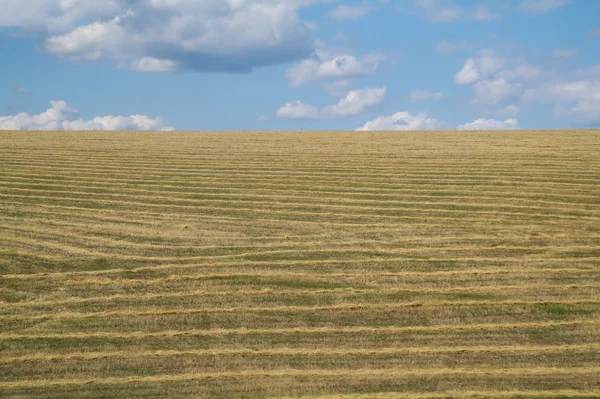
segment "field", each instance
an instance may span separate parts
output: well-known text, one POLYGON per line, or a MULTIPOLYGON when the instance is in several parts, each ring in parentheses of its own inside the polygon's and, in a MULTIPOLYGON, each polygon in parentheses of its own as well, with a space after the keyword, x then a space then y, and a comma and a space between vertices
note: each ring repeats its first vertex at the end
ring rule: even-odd
POLYGON ((255 398, 278 397, 339 398, 599 398, 600 390, 600 131, 355 133, 351 132, 293 133, 188 133, 0 132, 0 398, 255 398))

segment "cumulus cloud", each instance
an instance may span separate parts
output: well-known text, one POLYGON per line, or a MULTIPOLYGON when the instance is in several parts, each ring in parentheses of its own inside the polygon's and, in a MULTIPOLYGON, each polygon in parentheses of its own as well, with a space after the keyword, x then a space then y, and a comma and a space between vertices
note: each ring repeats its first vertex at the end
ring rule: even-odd
POLYGON ((322 119, 321 113, 319 108, 315 106, 305 104, 298 100, 296 101, 287 103, 280 107, 276 112, 276 116, 280 118, 295 119, 322 119))
POLYGON ((487 50, 481 50, 479 57, 470 58, 466 60, 462 69, 455 74, 455 83, 460 84, 472 84, 481 79, 485 79, 502 68, 507 62, 502 56, 497 55, 494 51, 486 49, 487 50))
POLYGON ((456 130, 515 130, 519 129, 518 123, 516 119, 507 119, 503 121, 501 120, 480 118, 472 122, 463 124, 458 126, 456 130))
POLYGON ((175 62, 170 60, 153 58, 154 57, 145 57, 138 60, 134 60, 131 65, 132 70, 147 72, 169 72, 174 71, 178 69, 178 64, 175 62))
POLYGON ((472 85, 473 95, 472 103, 486 107, 490 112, 494 109, 499 112, 498 107, 517 103, 527 88, 535 84, 542 74, 541 68, 527 63, 523 60, 508 60, 491 50, 482 50, 478 56, 467 59, 462 69, 455 74, 455 83, 472 85))
POLYGON ((481 75, 477 66, 475 59, 469 57, 465 62, 462 68, 455 75, 455 83, 460 84, 470 84, 474 83, 480 79, 481 75))
POLYGON ((380 63, 386 59, 383 55, 376 53, 369 54, 359 57, 352 55, 322 50, 318 50, 313 58, 304 60, 288 69, 286 73, 286 77, 290 87, 296 87, 320 79, 340 79, 364 76, 375 73, 380 63))
POLYGON ((296 119, 331 119, 356 115, 364 112, 368 109, 381 103, 385 98, 387 89, 383 88, 368 88, 349 91, 337 104, 332 105, 320 108, 297 101, 285 104, 276 111, 276 116, 281 118, 296 119))
MULTIPOLYGON (((524 95, 525 100, 539 102, 552 102, 555 104, 554 109, 555 116, 575 116, 580 122, 592 124, 600 124, 600 75, 595 78, 593 76, 584 80, 576 80, 553 82, 548 82, 538 87, 534 87, 527 90, 524 95)), ((589 72, 594 73, 595 69, 589 72)))
POLYGON ((67 33, 50 37, 46 42, 46 49, 52 53, 59 55, 67 56, 73 59, 86 60, 95 60, 101 57, 103 52, 125 39, 123 37, 126 33, 119 23, 121 17, 116 17, 112 20, 107 22, 96 22, 86 25, 80 26, 67 33))
POLYGON ((519 79, 526 80, 530 80, 538 77, 542 72, 541 68, 527 63, 523 61, 518 61, 512 69, 505 69, 499 72, 495 76, 498 78, 509 80, 514 80, 519 79))
POLYGON ((570 0, 523 0, 518 4, 517 9, 520 11, 527 14, 537 15, 544 14, 550 11, 570 4, 570 0))
POLYGON ((51 101, 51 107, 44 112, 36 115, 31 115, 27 113, 21 113, 10 116, 0 117, 0 130, 174 130, 172 127, 165 126, 161 118, 157 118, 153 119, 145 115, 117 116, 104 116, 96 117, 90 120, 78 119, 78 111, 71 108, 63 101, 51 101))
POLYGON ((254 68, 288 62, 305 58, 313 52, 310 23, 299 18, 298 11, 317 2, 320 0, 159 0, 137 1, 109 0, 30 0, 25 8, 20 0, 3 0, 0 16, 0 27, 20 28, 41 36, 48 52, 67 59, 92 60, 107 58, 115 60, 118 65, 128 65, 137 70, 163 71, 182 70, 240 72, 249 72, 254 68))
MULTIPOLYGON (((448 130, 448 125, 440 120, 428 117, 424 112, 413 115, 408 112, 399 112, 392 115, 386 116, 383 115, 369 121, 363 126, 357 129, 359 131, 404 131, 427 130, 448 130)), ((519 129, 517 119, 511 118, 505 120, 487 119, 482 118, 457 126, 455 130, 514 130, 519 129)))
POLYGON ((447 128, 447 125, 442 121, 428 117, 426 113, 420 113, 416 115, 413 115, 408 112, 398 112, 394 114, 387 116, 382 115, 372 120, 367 122, 361 127, 355 130, 362 131, 396 131, 429 130, 438 130, 447 128))
POLYGON ((517 96, 521 91, 521 84, 513 82, 503 78, 498 78, 498 79, 478 81, 473 87, 475 97, 473 100, 474 103, 478 103, 486 105, 496 105, 505 99, 517 96))
MULTIPOLYGON (((473 93, 472 103, 484 107, 488 113, 492 113, 498 116, 512 118, 520 112, 520 105, 527 103, 553 103, 554 117, 571 118, 579 124, 592 125, 600 124, 600 68, 600 64, 586 69, 577 69, 573 71, 565 71, 558 74, 554 71, 545 70, 522 59, 509 60, 497 55, 492 50, 483 50, 479 56, 467 59, 461 70, 455 74, 455 83, 472 85, 473 93)), ((575 55, 578 49, 555 49, 554 56, 561 58, 575 55)))
POLYGON ((411 93, 410 98, 412 102, 422 101, 430 99, 437 102, 438 101, 443 97, 443 92, 433 92, 418 90, 416 90, 411 93))
POLYGON ((53 33, 72 29, 77 26, 78 21, 89 19, 103 20, 113 17, 122 11, 124 5, 122 0, 72 0, 68 1, 60 0, 28 0, 25 8, 22 0, 2 0, 2 13, 0 13, 0 27, 21 28, 28 31, 53 33))
POLYGON ((336 7, 330 12, 329 17, 332 19, 337 21, 354 20, 364 16, 374 9, 369 3, 363 2, 362 4, 354 6, 350 5, 341 5, 336 7))

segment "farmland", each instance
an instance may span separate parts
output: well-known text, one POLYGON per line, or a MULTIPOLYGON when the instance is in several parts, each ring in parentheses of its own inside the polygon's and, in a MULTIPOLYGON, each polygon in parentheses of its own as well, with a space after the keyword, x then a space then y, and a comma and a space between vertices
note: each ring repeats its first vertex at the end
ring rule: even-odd
POLYGON ((600 398, 600 131, 571 131, 358 133, 352 132, 272 133, 0 132, 0 397, 93 398, 201 397, 223 398, 303 397, 308 398, 600 398))

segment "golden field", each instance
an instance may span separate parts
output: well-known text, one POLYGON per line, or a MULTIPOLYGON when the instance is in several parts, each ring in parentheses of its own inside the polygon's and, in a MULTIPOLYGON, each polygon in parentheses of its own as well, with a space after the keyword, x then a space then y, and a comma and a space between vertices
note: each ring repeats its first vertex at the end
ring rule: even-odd
POLYGON ((600 130, 570 131, 357 133, 353 132, 278 133, 0 132, 0 397, 13 398, 371 398, 600 398, 600 130))

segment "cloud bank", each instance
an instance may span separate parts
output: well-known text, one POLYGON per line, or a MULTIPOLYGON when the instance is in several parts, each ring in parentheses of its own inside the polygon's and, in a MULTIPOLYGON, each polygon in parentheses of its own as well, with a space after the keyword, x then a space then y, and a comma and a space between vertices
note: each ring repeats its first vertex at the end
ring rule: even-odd
POLYGON ((332 105, 321 108, 312 105, 308 105, 298 101, 287 103, 281 107, 276 112, 276 116, 281 118, 294 119, 331 119, 356 115, 364 112, 368 109, 382 103, 386 95, 387 90, 385 86, 382 88, 368 88, 349 91, 337 104, 332 105))
POLYGON ((165 126, 161 118, 151 118, 145 115, 117 116, 102 116, 96 117, 90 120, 85 120, 78 118, 79 112, 69 107, 65 101, 51 101, 51 107, 44 112, 36 115, 31 115, 27 113, 21 113, 10 116, 0 117, 0 130, 150 130, 154 131, 157 130, 168 131, 175 130, 171 127, 165 126))
POLYGON ((318 0, 159 0, 137 1, 109 0, 29 0, 24 13, 22 0, 3 0, 0 16, 0 27, 17 28, 38 36, 48 52, 62 58, 80 60, 113 59, 119 66, 141 71, 167 72, 183 70, 233 72, 248 72, 255 68, 307 58, 312 52, 311 23, 299 19, 298 10, 318 2, 318 0))
POLYGON ((361 127, 356 130, 361 131, 385 131, 389 130, 394 131, 429 130, 441 130, 447 128, 447 125, 442 121, 428 117, 426 113, 420 113, 416 115, 413 115, 408 112, 399 112, 389 116, 380 116, 366 123, 361 127))

